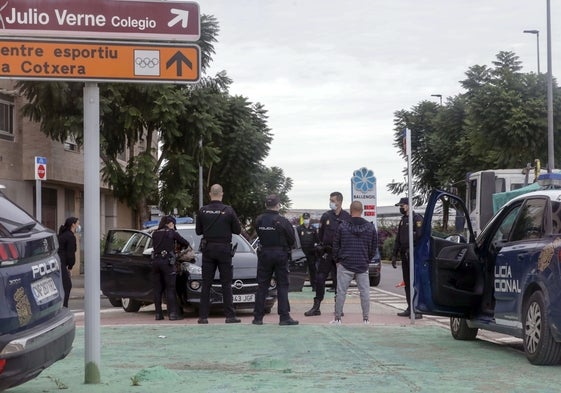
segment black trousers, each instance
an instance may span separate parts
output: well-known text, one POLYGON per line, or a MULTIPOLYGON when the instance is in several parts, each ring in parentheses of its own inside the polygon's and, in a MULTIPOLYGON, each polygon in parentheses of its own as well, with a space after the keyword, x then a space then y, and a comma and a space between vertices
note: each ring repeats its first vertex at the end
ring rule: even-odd
POLYGON ((316 267, 317 261, 317 257, 315 251, 311 250, 313 251, 304 251, 307 260, 308 270, 309 277, 311 286, 315 290, 316 286, 317 266, 316 267))
POLYGON ((405 284, 405 292, 407 303, 407 309, 410 309, 411 304, 410 293, 410 271, 409 250, 405 249, 400 251, 401 261, 403 280, 405 284))
POLYGON ((288 297, 289 281, 288 258, 288 252, 280 250, 268 250, 265 248, 258 252, 258 265, 257 272, 258 290, 255 301, 254 316, 256 320, 262 320, 265 313, 265 302, 269 289, 271 279, 274 273, 277 285, 277 291, 278 313, 281 321, 290 319, 290 306, 288 297))
POLYGON ((156 313, 162 313, 162 296, 165 291, 168 314, 176 314, 177 316, 178 311, 176 293, 176 282, 177 274, 175 265, 170 265, 169 261, 169 257, 157 257, 153 259, 152 268, 152 274, 154 297, 154 301, 156 313))
POLYGON ((67 266, 66 265, 62 267, 61 272, 62 282, 64 291, 63 306, 67 308, 68 308, 68 305, 70 293, 72 286, 72 282, 70 274, 70 272, 67 266))
POLYGON ((199 313, 199 318, 204 319, 208 318, 210 310, 210 297, 211 287, 218 268, 222 290, 224 313, 227 318, 235 317, 235 311, 233 305, 232 285, 233 277, 233 272, 231 250, 231 243, 208 243, 203 253, 202 266, 202 276, 203 282, 201 292, 201 297, 199 313))
POLYGON ((316 277, 315 295, 314 300, 323 301, 325 294, 325 283, 330 273, 333 281, 333 285, 336 290, 337 286, 337 280, 336 282, 337 272, 336 265, 334 261, 331 253, 327 253, 324 258, 319 258, 319 259, 316 277))

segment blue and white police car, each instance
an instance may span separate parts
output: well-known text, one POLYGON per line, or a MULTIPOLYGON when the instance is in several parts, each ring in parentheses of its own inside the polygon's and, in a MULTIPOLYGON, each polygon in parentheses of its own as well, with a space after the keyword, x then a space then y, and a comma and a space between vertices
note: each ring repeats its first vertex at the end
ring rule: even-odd
POLYGON ((422 236, 415 249, 415 290, 414 311, 429 315, 449 316, 452 337, 462 340, 473 340, 481 329, 507 334, 523 339, 523 346, 527 359, 534 364, 543 365, 558 364, 561 359, 561 189, 544 189, 517 196, 502 207, 475 239, 465 203, 458 196, 437 189, 431 193, 424 217, 422 236), (457 223, 460 216, 465 216, 467 231, 466 241, 459 243, 437 235, 444 232, 443 217, 452 216, 455 212, 457 223))

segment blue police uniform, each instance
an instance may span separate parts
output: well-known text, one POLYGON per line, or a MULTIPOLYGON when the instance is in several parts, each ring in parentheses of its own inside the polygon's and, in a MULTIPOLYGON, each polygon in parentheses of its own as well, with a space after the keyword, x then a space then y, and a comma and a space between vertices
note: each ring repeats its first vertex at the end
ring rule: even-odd
POLYGON ((241 322, 235 315, 232 292, 233 269, 232 262, 232 234, 241 234, 241 225, 233 208, 217 200, 212 200, 209 204, 202 207, 199 211, 196 223, 196 233, 203 236, 201 250, 203 254, 202 263, 202 275, 203 283, 201 291, 201 299, 199 313, 199 323, 207 323, 210 304, 210 292, 217 268, 219 272, 222 290, 224 312, 227 323, 241 322))
POLYGON ((315 291, 316 283, 316 272, 317 270, 316 265, 317 259, 316 250, 316 246, 319 242, 317 230, 312 226, 307 226, 303 224, 297 227, 297 231, 299 236, 302 249, 305 255, 307 260, 309 277, 311 286, 313 291, 315 291))
POLYGON ((258 251, 258 268, 257 272, 258 290, 256 297, 254 312, 254 324, 261 324, 265 313, 265 300, 269 289, 270 281, 274 272, 277 284, 277 292, 278 312, 280 320, 279 325, 294 325, 299 323, 293 320, 290 315, 290 306, 288 298, 289 278, 289 270, 288 266, 289 260, 290 250, 295 242, 295 236, 293 227, 287 219, 281 216, 278 211, 272 210, 267 210, 256 219, 256 230, 259 238, 260 248, 258 251))
POLYGON ((325 281, 331 271, 335 289, 336 287, 336 264, 333 258, 332 249, 333 251, 333 243, 337 229, 342 222, 349 222, 351 218, 350 214, 342 209, 338 215, 332 209, 323 214, 320 220, 320 226, 318 234, 323 250, 324 255, 319 260, 316 275, 316 279, 314 303, 311 309, 304 313, 305 316, 314 316, 321 315, 320 306, 325 294, 325 281))
MULTIPOLYGON (((154 296, 154 301, 157 321, 163 319, 162 304, 162 295, 165 290, 169 320, 174 320, 181 319, 176 298, 176 284, 177 274, 174 257, 177 243, 185 247, 190 247, 189 242, 185 239, 176 231, 167 227, 165 227, 155 231, 152 235, 153 243, 153 254, 152 273, 154 296)), ((171 222, 175 223, 174 217, 167 217, 167 223, 171 222)))
MULTIPOLYGON (((407 214, 403 214, 398 227, 392 255, 392 264, 395 264, 395 260, 399 253, 402 263, 402 273, 405 286, 406 301, 408 306, 406 310, 397 314, 401 316, 410 316, 410 306, 411 302, 410 295, 410 271, 409 238, 409 218, 407 214)), ((423 217, 419 214, 413 212, 413 243, 416 244, 421 235, 423 217)), ((416 314, 417 319, 421 318, 421 314, 416 314)))

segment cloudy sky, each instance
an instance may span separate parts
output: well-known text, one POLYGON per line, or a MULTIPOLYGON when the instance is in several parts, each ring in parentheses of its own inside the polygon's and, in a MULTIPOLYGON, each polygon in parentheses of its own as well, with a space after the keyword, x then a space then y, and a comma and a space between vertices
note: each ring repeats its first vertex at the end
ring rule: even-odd
MULTIPOLYGON (((234 81, 230 93, 246 96, 250 101, 262 103, 268 111, 269 122, 274 138, 266 165, 281 167, 294 183, 290 196, 293 208, 327 209, 329 193, 336 190, 343 192, 346 206, 350 198, 350 179, 354 170, 365 167, 373 170, 377 180, 378 206, 393 205, 400 198, 387 191, 386 184, 402 180, 405 163, 393 145, 393 115, 395 111, 410 108, 423 100, 439 100, 431 94, 441 94, 445 100, 462 92, 459 84, 468 68, 476 64, 490 65, 499 51, 514 51, 521 59, 525 72, 537 72, 536 35, 522 33, 526 29, 540 30, 540 72, 547 72, 547 25, 546 0, 345 0, 199 0, 201 14, 215 15, 220 24, 220 34, 210 74, 225 70, 234 81)), ((552 51, 553 75, 558 77, 561 67, 561 7, 552 1, 552 51)))

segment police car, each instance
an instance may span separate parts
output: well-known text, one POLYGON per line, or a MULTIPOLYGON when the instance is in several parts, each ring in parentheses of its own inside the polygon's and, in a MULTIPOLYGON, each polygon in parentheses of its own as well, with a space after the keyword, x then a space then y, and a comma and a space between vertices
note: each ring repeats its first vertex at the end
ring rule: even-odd
POLYGON ((511 335, 522 339, 526 357, 532 364, 543 365, 558 364, 561 359, 561 190, 545 189, 517 196, 502 207, 476 238, 473 233, 468 211, 460 197, 437 189, 430 196, 423 221, 423 233, 415 249, 415 290, 414 307, 416 312, 442 316, 450 316, 450 327, 453 338, 461 340, 474 340, 480 329, 511 335), (460 236, 444 238, 439 236, 442 231, 446 208, 456 213, 456 222, 463 215, 467 224, 466 241, 460 243, 450 240, 464 238, 460 236))
MULTIPOLYGON (((151 234, 157 227, 152 227, 142 231, 131 229, 113 229, 108 231, 100 261, 100 275, 101 291, 109 300, 113 306, 122 306, 126 312, 138 312, 140 308, 153 302, 152 266, 151 257, 153 248, 151 234)), ((238 309, 253 309, 258 288, 257 279, 257 254, 245 237, 233 234, 231 243, 236 246, 236 252, 232 260, 233 270, 232 290, 234 307, 238 309)), ((198 310, 200 302, 202 286, 202 254, 198 251, 201 238, 195 231, 195 224, 178 224, 176 226, 180 235, 189 241, 195 252, 195 261, 178 263, 180 270, 176 282, 179 305, 184 309, 198 310)), ((211 288, 210 301, 212 309, 223 307, 222 287, 218 270, 211 288)), ((270 312, 276 300, 276 281, 272 278, 265 304, 266 313, 270 312)))
POLYGON ((71 350, 75 334, 75 324, 73 314, 66 308, 62 307, 64 292, 62 285, 60 263, 57 252, 58 243, 56 235, 0 193, 0 391, 23 383, 33 378, 55 362, 65 357, 71 350))

